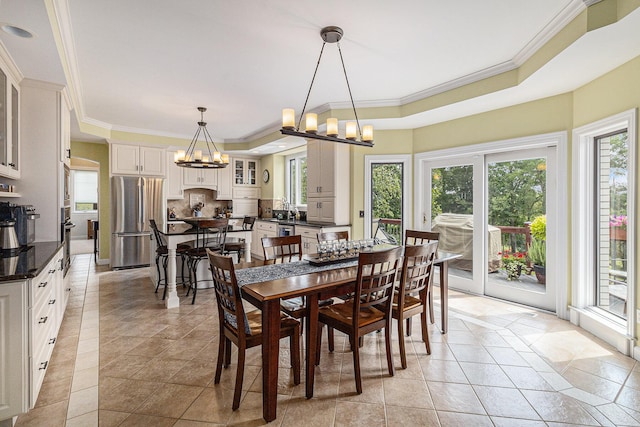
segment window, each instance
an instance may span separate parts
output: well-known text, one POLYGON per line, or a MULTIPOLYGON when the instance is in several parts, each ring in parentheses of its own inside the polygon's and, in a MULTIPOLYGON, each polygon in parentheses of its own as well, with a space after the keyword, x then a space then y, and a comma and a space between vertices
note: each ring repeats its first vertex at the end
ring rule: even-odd
POLYGON ((635 286, 626 286, 635 283, 636 259, 632 236, 636 226, 635 198, 637 181, 635 156, 636 126, 636 109, 625 112, 576 129, 573 133, 573 198, 572 233, 573 237, 572 294, 571 320, 613 345, 624 354, 630 354, 633 348, 636 324, 635 301, 635 286), (627 236, 631 237, 627 245, 627 236))
POLYGON ((288 156, 286 158, 286 187, 287 197, 292 206, 301 207, 306 207, 307 201, 307 160, 306 153, 299 153, 299 154, 288 156))
POLYGON ((98 172, 89 170, 71 170, 72 180, 72 188, 73 208, 74 212, 96 212, 98 208, 98 172))

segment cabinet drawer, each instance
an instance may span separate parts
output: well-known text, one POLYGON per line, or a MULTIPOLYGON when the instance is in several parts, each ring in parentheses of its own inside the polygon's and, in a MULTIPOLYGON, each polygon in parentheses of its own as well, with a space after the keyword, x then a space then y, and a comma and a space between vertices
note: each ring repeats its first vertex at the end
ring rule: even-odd
POLYGON ((55 331, 55 326, 57 323, 57 306, 58 302, 52 298, 49 302, 42 307, 39 311, 35 312, 32 318, 32 353, 37 354, 38 353, 37 348, 41 346, 51 338, 52 331, 55 331))
POLYGON ((247 188, 241 187, 239 188, 233 188, 233 199, 260 199, 261 188, 247 188))
POLYGON ((300 235, 304 238, 310 238, 318 240, 317 239, 317 233, 322 229, 316 228, 299 226, 295 226, 295 233, 300 235))
POLYGON ((34 307, 42 304, 44 300, 49 298, 55 287, 55 271, 56 273, 55 263, 50 263, 39 276, 34 279, 31 291, 33 295, 32 304, 34 307))
POLYGON ((277 223, 273 222, 269 222, 257 221, 255 224, 255 228, 258 230, 268 232, 272 232, 276 233, 277 231, 277 223))

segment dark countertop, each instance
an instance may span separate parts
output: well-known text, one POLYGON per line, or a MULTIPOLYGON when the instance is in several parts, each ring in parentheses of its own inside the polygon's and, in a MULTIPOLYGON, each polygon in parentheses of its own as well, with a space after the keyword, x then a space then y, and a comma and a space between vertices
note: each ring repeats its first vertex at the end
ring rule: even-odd
POLYGON ((340 225, 333 224, 329 223, 319 223, 309 222, 302 220, 283 220, 285 219, 280 220, 276 218, 258 218, 259 221, 273 222, 282 225, 289 225, 296 226, 294 225, 313 227, 321 228, 324 227, 350 226, 350 224, 340 225))
POLYGON ((4 255, 0 256, 0 282, 17 281, 30 279, 37 276, 51 260, 61 246, 61 242, 37 242, 28 246, 15 256, 11 257, 4 255))

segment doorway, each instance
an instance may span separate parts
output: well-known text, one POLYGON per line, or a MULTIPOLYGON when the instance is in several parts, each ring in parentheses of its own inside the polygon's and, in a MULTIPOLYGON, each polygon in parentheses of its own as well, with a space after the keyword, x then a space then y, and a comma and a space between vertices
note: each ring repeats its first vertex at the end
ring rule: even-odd
POLYGON ((421 199, 416 205, 416 216, 421 215, 422 229, 440 232, 439 249, 449 252, 460 253, 463 257, 450 264, 450 287, 463 291, 490 296, 551 311, 560 306, 557 288, 558 278, 562 275, 555 253, 567 243, 558 232, 560 221, 558 210, 560 197, 558 193, 559 183, 556 158, 559 145, 567 139, 563 133, 533 137, 416 155, 416 181, 421 199), (544 267, 541 273, 536 274, 537 267, 544 267))
POLYGON ((76 225, 71 231, 71 255, 94 253, 97 243, 97 234, 95 230, 98 219, 99 182, 100 170, 99 162, 78 158, 71 158, 70 190, 71 202, 71 222, 76 225))

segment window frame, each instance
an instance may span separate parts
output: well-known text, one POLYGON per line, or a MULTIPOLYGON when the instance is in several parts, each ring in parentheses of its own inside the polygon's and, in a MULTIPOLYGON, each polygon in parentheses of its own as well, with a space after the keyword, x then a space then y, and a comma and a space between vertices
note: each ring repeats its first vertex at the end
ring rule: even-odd
MULTIPOLYGON (((637 142, 636 123, 637 108, 582 126, 573 130, 572 215, 572 276, 571 287, 572 291, 571 312, 571 321, 611 344, 624 354, 630 355, 633 351, 636 326, 636 288, 636 261, 635 239, 629 239, 627 246, 628 253, 627 276, 627 320, 621 318, 597 306, 596 283, 596 269, 592 267, 595 262, 598 238, 596 234, 596 206, 595 176, 597 163, 595 145, 598 138, 626 128, 629 146, 628 161, 627 217, 632 219, 636 218, 637 163, 635 146, 637 142)), ((636 221, 630 220, 627 226, 628 236, 635 236, 636 221)))
MULTIPOLYGON (((290 201, 291 199, 291 194, 292 190, 291 185, 291 161, 295 161, 297 170, 300 170, 300 163, 301 159, 307 159, 307 152, 300 152, 298 153, 292 154, 285 157, 285 193, 290 201)), ((298 174, 296 181, 296 200, 302 200, 302 174, 298 174)), ((296 208, 306 210, 307 204, 299 203, 291 206, 296 208)))
POLYGON ((98 169, 90 168, 75 167, 71 169, 70 185, 71 203, 71 212, 74 214, 94 214, 98 213, 99 209, 99 195, 100 175, 98 169), (76 203, 75 178, 76 172, 92 172, 96 174, 96 202, 97 208, 92 210, 76 210, 76 203))

